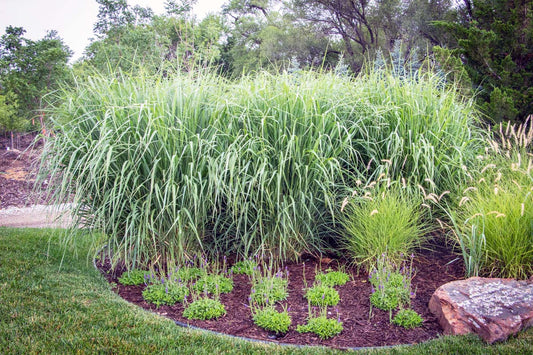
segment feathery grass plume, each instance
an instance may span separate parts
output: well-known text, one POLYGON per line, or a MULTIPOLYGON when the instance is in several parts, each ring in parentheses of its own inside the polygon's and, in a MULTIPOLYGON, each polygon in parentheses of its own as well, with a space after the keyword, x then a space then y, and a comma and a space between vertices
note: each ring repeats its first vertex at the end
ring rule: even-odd
POLYGON ((488 275, 518 278, 527 278, 533 271, 533 195, 532 197, 533 181, 531 166, 533 159, 529 153, 531 149, 531 124, 529 120, 517 127, 508 125, 504 130, 501 125, 499 132, 488 142, 486 154, 480 161, 479 167, 474 172, 476 184, 465 189, 462 195, 457 198, 461 202, 454 208, 449 210, 448 214, 454 228, 453 232, 465 263, 467 276, 478 275, 488 275))

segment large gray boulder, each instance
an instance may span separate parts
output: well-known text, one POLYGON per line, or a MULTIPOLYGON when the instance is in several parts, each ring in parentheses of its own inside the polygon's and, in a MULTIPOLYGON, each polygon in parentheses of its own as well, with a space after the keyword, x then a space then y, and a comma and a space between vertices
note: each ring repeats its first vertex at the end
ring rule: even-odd
POLYGON ((519 281, 511 279, 505 279, 472 277, 468 279, 450 282, 438 288, 431 298, 429 304, 429 308, 438 318, 440 324, 443 328, 445 334, 459 334, 476 333, 489 343, 497 341, 502 341, 522 330, 533 325, 533 278, 528 281, 519 281))

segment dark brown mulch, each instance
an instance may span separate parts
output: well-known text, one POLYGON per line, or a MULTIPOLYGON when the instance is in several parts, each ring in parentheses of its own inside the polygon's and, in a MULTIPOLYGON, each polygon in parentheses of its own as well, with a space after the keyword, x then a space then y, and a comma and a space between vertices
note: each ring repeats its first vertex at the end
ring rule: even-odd
MULTIPOLYGON (((300 334, 296 330, 296 325, 305 323, 308 316, 308 304, 304 296, 303 270, 304 262, 287 265, 289 272, 289 299, 282 303, 290 307, 292 322, 289 332, 284 336, 277 338, 254 324, 247 302, 252 287, 247 275, 234 275, 234 290, 228 294, 222 294, 220 298, 227 311, 226 315, 216 320, 204 321, 192 321, 182 317, 183 304, 157 307, 144 301, 142 297, 144 286, 125 286, 118 284, 116 275, 112 275, 108 264, 98 266, 109 281, 117 284, 113 288, 122 298, 143 308, 177 321, 217 332, 248 338, 284 343, 308 345, 322 345, 338 348, 382 346, 419 343, 436 337, 442 332, 437 320, 429 311, 428 303, 433 292, 442 284, 461 278, 463 274, 463 267, 450 252, 439 246, 435 246, 433 251, 423 250, 415 259, 413 265, 417 272, 412 283, 417 295, 412 301, 412 308, 423 317, 424 322, 421 327, 409 330, 389 323, 389 312, 373 308, 371 314, 369 298, 371 289, 366 272, 358 272, 352 268, 346 269, 354 278, 347 285, 335 287, 339 292, 341 300, 337 307, 344 329, 342 333, 328 340, 323 340, 311 333, 300 334)), ((312 285, 316 268, 325 269, 329 266, 309 258, 305 263, 305 273, 308 286, 312 285)), ((331 317, 336 317, 336 309, 330 306, 331 317)))

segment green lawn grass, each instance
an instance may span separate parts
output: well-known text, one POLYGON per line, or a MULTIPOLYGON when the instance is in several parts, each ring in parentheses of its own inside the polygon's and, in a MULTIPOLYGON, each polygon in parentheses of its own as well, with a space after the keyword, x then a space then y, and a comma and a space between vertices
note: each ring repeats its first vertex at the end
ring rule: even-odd
MULTIPOLYGON (((57 353, 157 353, 202 354, 243 353, 295 353, 310 354, 337 353, 341 351, 321 348, 307 348, 285 347, 245 341, 177 327, 172 321, 148 312, 126 302, 116 295, 102 276, 93 268, 91 260, 87 256, 94 242, 88 236, 78 236, 79 242, 73 244, 77 249, 69 249, 63 254, 59 241, 60 230, 12 229, 0 228, 0 354, 57 353)), ((392 354, 431 354, 454 353, 481 354, 533 354, 533 329, 529 329, 507 342, 489 346, 473 336, 446 337, 415 346, 363 351, 367 353, 392 354)))

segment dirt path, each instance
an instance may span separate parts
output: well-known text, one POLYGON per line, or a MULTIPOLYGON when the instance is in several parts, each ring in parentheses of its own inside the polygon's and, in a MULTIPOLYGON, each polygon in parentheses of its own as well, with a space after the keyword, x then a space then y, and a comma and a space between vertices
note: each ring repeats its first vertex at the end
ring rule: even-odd
POLYGON ((34 205, 30 207, 11 207, 4 209, 0 209, 0 227, 16 227, 20 228, 24 227, 31 228, 68 228, 72 221, 68 214, 69 204, 63 205, 34 205))

